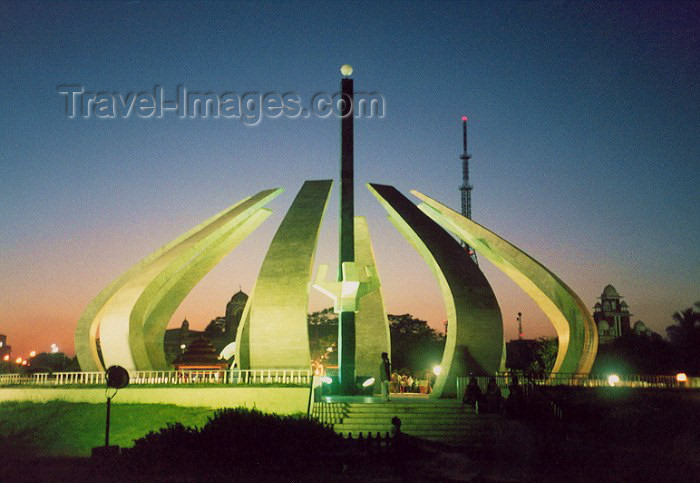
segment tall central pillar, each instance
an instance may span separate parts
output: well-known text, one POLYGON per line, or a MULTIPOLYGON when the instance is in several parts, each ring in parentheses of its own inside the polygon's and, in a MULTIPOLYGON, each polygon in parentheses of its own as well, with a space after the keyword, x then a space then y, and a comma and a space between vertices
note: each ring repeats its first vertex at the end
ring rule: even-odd
MULTIPOLYGON (((341 80, 341 93, 343 101, 341 112, 341 136, 340 231, 338 281, 344 282, 343 263, 354 262, 354 166, 354 125, 353 106, 354 96, 352 79, 346 77, 341 80)), ((351 311, 341 311, 338 317, 339 323, 338 332, 339 382, 343 394, 352 394, 355 390, 355 313, 351 311)))

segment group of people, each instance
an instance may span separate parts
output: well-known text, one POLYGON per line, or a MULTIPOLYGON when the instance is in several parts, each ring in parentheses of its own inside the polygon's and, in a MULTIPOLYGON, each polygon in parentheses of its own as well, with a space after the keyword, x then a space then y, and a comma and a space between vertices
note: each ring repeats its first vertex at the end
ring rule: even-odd
POLYGON ((501 390, 493 376, 489 377, 484 393, 479 386, 476 377, 471 376, 463 398, 463 403, 476 408, 481 413, 496 413, 501 414, 505 412, 508 416, 517 417, 521 415, 524 410, 524 394, 517 375, 513 374, 511 378, 511 382, 508 387, 509 392, 508 397, 504 402, 501 390))
MULTIPOLYGON (((463 397, 463 403, 472 406, 480 413, 490 413, 505 414, 510 417, 521 417, 525 410, 525 399, 523 389, 520 384, 517 374, 511 374, 508 390, 508 398, 504 400, 501 390, 494 376, 489 377, 485 390, 483 393, 475 375, 471 376, 463 397)), ((423 381, 419 381, 406 372, 402 374, 392 370, 388 355, 384 351, 379 369, 380 373, 382 398, 388 402, 391 393, 400 393, 421 392, 430 393, 435 377, 432 371, 427 371, 423 381), (422 385, 425 389, 421 390, 422 385)))
POLYGON ((380 365, 380 371, 382 386, 382 397, 387 401, 390 393, 430 393, 435 377, 432 371, 427 371, 424 379, 420 380, 414 377, 406 370, 399 372, 392 369, 387 353, 382 353, 382 361, 380 365))
POLYGON ((390 386, 390 393, 412 393, 419 392, 419 384, 430 387, 429 381, 420 381, 412 376, 411 374, 405 373, 402 374, 396 371, 391 373, 390 386))

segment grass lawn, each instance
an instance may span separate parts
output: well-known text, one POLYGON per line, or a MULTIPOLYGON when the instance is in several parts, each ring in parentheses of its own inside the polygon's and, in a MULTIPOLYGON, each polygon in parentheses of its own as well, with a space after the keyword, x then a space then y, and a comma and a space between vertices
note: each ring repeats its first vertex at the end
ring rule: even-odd
MULTIPOLYGON (((71 403, 59 401, 52 401, 45 403, 14 402, 0 403, 0 454, 6 457, 20 458, 42 456, 89 456, 92 447, 104 445, 106 404, 71 403)), ((172 405, 142 404, 119 404, 118 395, 112 403, 111 416, 110 444, 128 447, 133 446, 133 440, 143 436, 150 431, 164 427, 169 423, 179 422, 186 426, 202 426, 215 411, 208 408, 184 407, 172 405)))

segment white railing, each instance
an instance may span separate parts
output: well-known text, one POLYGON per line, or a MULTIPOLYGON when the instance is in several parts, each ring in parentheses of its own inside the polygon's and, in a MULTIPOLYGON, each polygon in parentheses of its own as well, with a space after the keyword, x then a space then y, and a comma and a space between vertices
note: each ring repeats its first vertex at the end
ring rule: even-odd
MULTIPOLYGON (((311 370, 290 369, 271 369, 249 370, 226 369, 222 370, 191 370, 169 371, 135 371, 130 373, 129 385, 161 385, 194 384, 247 385, 276 384, 283 385, 307 385, 311 383, 312 374, 311 370)), ((59 385, 106 385, 105 372, 57 372, 55 373, 39 373, 28 376, 17 374, 0 375, 0 385, 14 385, 19 384, 44 386, 59 385)))
POLYGON ((0 376, 0 385, 6 385, 15 384, 19 383, 20 379, 20 375, 18 374, 3 374, 1 375, 0 376))

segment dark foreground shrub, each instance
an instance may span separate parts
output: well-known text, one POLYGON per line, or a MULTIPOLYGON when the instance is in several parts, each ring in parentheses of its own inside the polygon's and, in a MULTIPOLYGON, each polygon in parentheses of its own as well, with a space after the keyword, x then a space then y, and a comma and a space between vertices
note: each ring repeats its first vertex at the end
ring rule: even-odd
POLYGON ((294 468, 303 467, 318 459, 319 453, 332 453, 343 443, 342 438, 316 421, 300 417, 266 414, 254 409, 235 408, 217 411, 201 429, 184 427, 180 424, 170 425, 135 441, 134 447, 123 452, 129 466, 152 469, 156 471, 175 470, 186 473, 197 468, 221 469, 258 467, 271 469, 275 467, 294 468))
POLYGON ((197 449, 197 429, 183 426, 179 422, 160 429, 156 432, 150 432, 145 436, 134 441, 134 447, 124 450, 123 454, 131 466, 147 468, 161 469, 167 467, 187 468, 198 460, 197 449))

